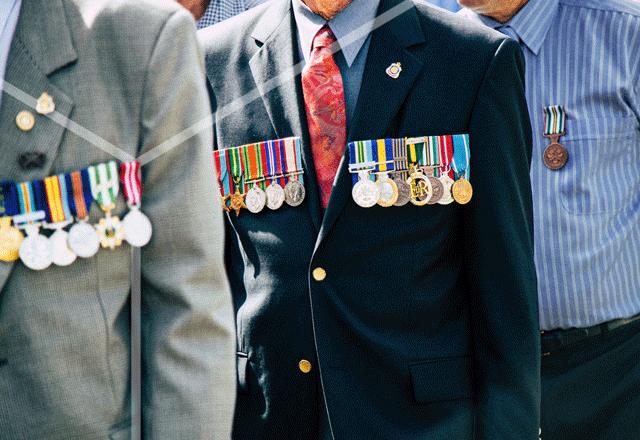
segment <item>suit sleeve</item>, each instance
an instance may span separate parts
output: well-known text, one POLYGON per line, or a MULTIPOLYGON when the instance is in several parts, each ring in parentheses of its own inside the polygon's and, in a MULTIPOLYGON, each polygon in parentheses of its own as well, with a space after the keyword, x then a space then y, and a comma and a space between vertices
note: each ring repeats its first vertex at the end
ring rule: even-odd
POLYGON ((498 48, 481 84, 470 123, 471 166, 470 173, 474 199, 464 208, 465 269, 468 276, 471 309, 476 389, 476 439, 537 439, 540 407, 540 356, 536 276, 533 255, 533 213, 529 171, 531 160, 531 130, 524 92, 524 59, 517 42, 505 39, 498 48))
POLYGON ((205 83, 203 62, 195 36, 195 25, 186 11, 174 13, 165 24, 157 39, 148 68, 143 100, 141 157, 155 157, 143 167, 144 196, 142 209, 149 216, 154 228, 152 241, 142 249, 142 411, 144 439, 229 439, 236 390, 234 319, 230 293, 223 262, 224 230, 219 192, 213 164, 211 114, 205 83), (164 143, 178 134, 184 136, 174 145, 164 143), (161 153, 156 157, 143 154, 150 151, 161 153), (162 150, 153 149, 159 145, 171 146, 162 150))

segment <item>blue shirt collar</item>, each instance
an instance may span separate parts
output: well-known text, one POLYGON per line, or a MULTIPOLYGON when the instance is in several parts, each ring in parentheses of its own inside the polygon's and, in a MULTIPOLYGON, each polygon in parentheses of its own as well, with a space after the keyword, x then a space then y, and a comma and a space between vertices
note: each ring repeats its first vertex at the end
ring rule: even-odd
MULTIPOLYGON (((347 64, 350 67, 365 42, 373 27, 374 21, 380 0, 354 0, 329 22, 329 26, 337 39, 347 64)), ((302 53, 307 62, 309 57, 313 39, 319 29, 327 22, 308 8, 301 0, 292 0, 293 9, 302 53)))
MULTIPOLYGON (((518 35, 523 44, 535 55, 537 55, 541 47, 553 21, 558 13, 559 4, 559 0, 530 0, 515 16, 504 25, 509 25, 518 35)), ((500 27, 502 24, 493 20, 488 17, 468 11, 463 15, 469 15, 469 12, 485 25, 494 28, 500 27)))

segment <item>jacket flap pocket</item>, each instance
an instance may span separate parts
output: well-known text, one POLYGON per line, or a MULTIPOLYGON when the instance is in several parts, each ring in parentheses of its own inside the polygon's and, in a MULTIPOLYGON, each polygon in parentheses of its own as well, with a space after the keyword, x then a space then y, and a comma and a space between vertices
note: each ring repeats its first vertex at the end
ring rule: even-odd
POLYGON ((472 377, 471 362, 468 357, 458 357, 443 359, 417 362, 410 364, 410 370, 414 396, 417 402, 421 403, 450 400, 469 399, 472 397, 472 377))

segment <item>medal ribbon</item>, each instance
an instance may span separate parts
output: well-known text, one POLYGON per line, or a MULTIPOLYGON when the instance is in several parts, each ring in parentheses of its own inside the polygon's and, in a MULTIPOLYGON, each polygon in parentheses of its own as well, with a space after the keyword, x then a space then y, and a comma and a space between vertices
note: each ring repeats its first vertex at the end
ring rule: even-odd
POLYGON ((132 206, 138 206, 141 202, 142 189, 141 176, 141 171, 140 162, 136 161, 132 161, 130 162, 124 162, 120 164, 120 181, 123 186, 123 193, 126 201, 132 206))
POLYGON ((443 136, 437 136, 438 148, 438 155, 440 167, 437 170, 437 176, 440 177, 447 174, 452 180, 455 176, 450 166, 453 155, 453 141, 451 135, 447 135, 443 136))
POLYGON ((70 208, 73 215, 80 219, 84 219, 88 217, 91 204, 93 201, 93 196, 91 191, 91 187, 88 170, 84 168, 84 170, 72 172, 65 176, 67 191, 67 197, 70 208))
POLYGON ((99 204, 104 211, 109 211, 115 207, 117 197, 119 190, 119 184, 117 166, 115 161, 108 162, 88 167, 91 190, 93 197, 99 204))
POLYGON ((220 188, 221 194, 223 198, 233 193, 233 185, 229 173, 229 167, 228 163, 227 150, 223 149, 214 151, 214 157, 216 168, 216 172, 220 188))
POLYGON ((544 108, 545 118, 545 125, 544 136, 557 135, 563 135, 565 132, 565 111, 564 106, 555 105, 557 106, 550 106, 544 108))
POLYGON ((402 138, 398 139, 386 139, 384 143, 391 144, 393 160, 394 160, 394 167, 396 171, 402 171, 402 179, 406 181, 406 172, 408 169, 407 157, 406 142, 406 138, 402 138))
POLYGON ((469 162, 470 157, 469 138, 468 134, 461 134, 457 135, 453 135, 453 158, 451 164, 457 178, 464 178, 468 181, 470 177, 469 162))
POLYGON ((275 178, 282 180, 282 177, 277 177, 282 175, 282 162, 280 159, 280 140, 271 140, 263 143, 264 153, 266 163, 267 175, 271 178, 275 180, 275 178))
MULTIPOLYGON (((283 138, 285 160, 286 172, 288 179, 292 178, 294 174, 298 173, 300 171, 298 161, 300 160, 299 143, 299 138, 295 137, 283 138)), ((301 175, 297 179, 302 183, 301 175)))
POLYGON ((13 181, 4 181, 0 183, 0 217, 11 217, 19 213, 19 204, 17 190, 16 186, 13 181))
POLYGON ((426 145, 426 138, 411 138, 406 140, 407 144, 408 157, 411 164, 416 164, 420 166, 425 166, 424 160, 424 156, 426 152, 425 143, 426 145))
POLYGON ((373 152, 374 160, 376 163, 376 167, 375 171, 384 172, 391 171, 395 170, 395 164, 393 160, 393 144, 391 139, 378 139, 375 146, 373 148, 373 152))
POLYGON ((257 144, 249 144, 239 147, 242 153, 245 166, 246 168, 248 164, 248 179, 246 180, 253 181, 252 186, 260 183, 264 184, 264 173, 262 165, 262 160, 260 154, 260 144, 256 143, 257 144), (261 183, 257 181, 261 179, 261 183))
POLYGON ((267 186, 266 177, 270 176, 269 171, 267 164, 267 142, 261 142, 256 144, 257 152, 262 172, 262 180, 260 183, 261 189, 265 190, 267 186))
MULTIPOLYGON (((364 140, 362 141, 348 142, 350 162, 349 170, 352 174, 353 183, 354 185, 359 181, 358 171, 363 170, 371 170, 375 169, 376 162, 374 161, 373 154, 373 142, 370 140, 364 140)), ((376 145, 376 156, 377 154, 377 143, 376 145)))
POLYGON ((300 183, 304 185, 303 178, 303 172, 301 154, 301 141, 299 137, 294 137, 293 139, 296 161, 296 168, 299 173, 297 177, 300 183))
POLYGON ((45 209, 47 223, 57 223, 64 222, 73 218, 69 207, 65 175, 61 174, 59 175, 51 176, 44 179, 44 185, 47 202, 45 206, 49 209, 45 209))
POLYGON ((43 193, 43 181, 30 181, 21 183, 16 186, 18 197, 20 212, 21 215, 18 221, 14 216, 14 222, 19 223, 26 223, 30 224, 45 219, 46 215, 46 198, 43 193), (23 215, 27 214, 35 214, 32 216, 27 216, 23 221, 23 215))
POLYGON ((438 153, 438 136, 428 136, 424 144, 423 151, 423 165, 431 167, 440 165, 438 153))
POLYGON ((244 168, 242 162, 242 155, 240 149, 243 147, 235 147, 233 148, 227 149, 227 156, 228 154, 230 168, 233 179, 235 185, 238 185, 238 190, 242 193, 246 193, 246 186, 244 182, 243 173, 244 168))

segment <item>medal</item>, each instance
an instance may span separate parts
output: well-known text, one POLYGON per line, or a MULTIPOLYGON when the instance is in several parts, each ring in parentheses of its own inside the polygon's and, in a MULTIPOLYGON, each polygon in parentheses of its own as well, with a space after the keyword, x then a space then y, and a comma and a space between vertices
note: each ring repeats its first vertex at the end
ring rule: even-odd
POLYGON ((407 182, 411 189, 411 197, 410 201, 415 205, 422 206, 428 203, 432 193, 432 189, 430 181, 416 165, 414 165, 407 180, 407 182))
POLYGON ((48 177, 44 179, 44 186, 46 194, 46 222, 43 227, 56 230, 49 239, 52 246, 52 259, 53 263, 59 266, 65 266, 69 265, 75 261, 77 257, 75 253, 68 247, 68 233, 63 228, 70 224, 73 218, 68 202, 68 191, 67 193, 65 174, 48 177))
MULTIPOLYGON (((352 173, 354 182, 352 189, 352 197, 355 203, 360 206, 366 208, 374 206, 378 202, 380 194, 378 186, 371 179, 370 172, 375 170, 377 165, 373 157, 373 142, 369 140, 362 141, 350 142, 348 143, 350 161, 349 170, 352 173)), ((377 150, 377 143, 375 149, 377 150)))
POLYGON ((111 249, 121 245, 124 238, 124 232, 119 218, 111 215, 111 211, 115 208, 119 187, 118 172, 115 160, 106 163, 102 163, 88 168, 91 191, 94 199, 105 213, 105 217, 100 219, 99 223, 94 225, 100 239, 101 245, 104 248, 108 247, 111 249))
POLYGON ((143 247, 150 241, 152 234, 152 226, 150 221, 146 215, 140 211, 142 188, 140 162, 133 161, 120 164, 120 182, 122 183, 123 193, 130 210, 125 216, 122 222, 122 227, 125 240, 133 247, 143 247))
POLYGON ((23 233, 12 225, 12 217, 19 213, 18 198, 15 184, 11 181, 5 181, 0 183, 0 261, 9 262, 16 261, 19 257, 19 246, 24 237, 23 233))
POLYGON ((374 206, 378 201, 380 195, 378 185, 371 181, 369 171, 365 170, 360 170, 358 173, 358 177, 359 181, 352 187, 352 196, 354 201, 360 206, 366 208, 374 206))
POLYGON ((245 198, 246 192, 241 192, 241 186, 243 191, 245 186, 243 183, 243 169, 241 161, 240 147, 235 147, 227 150, 227 154, 229 158, 230 169, 234 184, 235 192, 229 196, 229 200, 230 204, 228 209, 235 211, 238 217, 242 208, 248 209, 245 203, 245 198))
POLYGON ((48 238, 39 233, 39 228, 46 216, 45 212, 43 208, 45 204, 42 181, 33 181, 31 182, 24 182, 16 186, 17 190, 21 214, 14 216, 13 221, 17 228, 25 229, 27 235, 20 244, 19 249, 19 256, 22 262, 29 268, 35 270, 41 270, 45 269, 51 265, 53 256, 51 243, 48 238))
POLYGON ((438 160, 440 165, 436 170, 436 174, 442 185, 442 197, 437 202, 438 204, 445 205, 452 203, 454 200, 451 189, 454 182, 453 178, 455 175, 450 165, 453 157, 453 139, 451 135, 438 136, 438 160))
POLYGON ((267 142, 263 143, 264 153, 264 157, 266 158, 267 174, 271 179, 270 183, 267 187, 265 191, 267 198, 267 207, 272 210, 278 209, 283 205, 285 198, 285 193, 283 187, 278 183, 278 179, 283 180, 282 165, 285 160, 280 160, 281 154, 283 155, 281 146, 282 140, 272 140, 267 142))
POLYGON ((428 203, 432 196, 433 192, 431 183, 427 176, 424 175, 422 168, 425 164, 425 151, 426 137, 419 138, 408 138, 406 141, 409 159, 411 163, 410 173, 407 182, 411 188, 411 202, 415 205, 422 206, 428 203))
POLYGON ((392 153, 395 171, 392 174, 395 185, 396 184, 398 191, 398 197, 393 206, 403 206, 411 200, 411 186, 406 182, 408 166, 406 154, 406 145, 405 138, 399 139, 388 139, 392 145, 392 153))
POLYGON ((444 189, 441 181, 434 176, 435 169, 439 167, 440 163, 438 146, 441 136, 430 136, 425 139, 423 146, 422 162, 423 164, 422 171, 429 180, 432 190, 431 196, 427 204, 433 205, 439 202, 443 195, 444 189))
POLYGON ((397 185, 393 180, 389 178, 388 172, 394 171, 393 150, 393 144, 391 139, 379 139, 372 147, 374 159, 376 163, 376 172, 378 176, 376 182, 379 192, 378 205, 385 207, 390 207, 398 200, 398 189, 397 185))
POLYGON ((550 170, 558 170, 562 168, 568 160, 568 153, 565 147, 558 142, 559 137, 566 134, 565 127, 565 111, 564 106, 551 106, 544 108, 545 116, 545 128, 542 136, 550 138, 551 143, 545 149, 543 155, 543 162, 550 170))
POLYGON ((446 174, 444 174, 439 177, 439 179, 443 186, 443 193, 441 198, 438 202, 438 204, 445 205, 452 203, 454 200, 452 193, 452 187, 454 183, 454 180, 446 174))
POLYGON ((259 186, 264 184, 264 172, 262 168, 262 161, 260 151, 260 144, 249 144, 244 146, 240 147, 241 153, 243 156, 243 161, 245 166, 244 171, 248 178, 246 182, 247 185, 252 184, 251 188, 247 191, 245 198, 245 203, 249 211, 253 213, 259 213, 266 205, 267 198, 263 189, 259 186))
POLYGON ((302 179, 303 170, 301 160, 300 141, 299 137, 283 138, 286 170, 286 176, 288 180, 284 188, 285 198, 286 203, 293 207, 299 206, 304 200, 306 193, 302 179))
POLYGON ((451 189, 454 200, 461 204, 466 204, 471 200, 472 194, 472 187, 468 179, 470 166, 469 160, 470 158, 470 151, 468 134, 453 135, 453 157, 451 165, 455 173, 456 180, 451 189))
POLYGON ((227 204, 233 192, 232 180, 228 171, 229 169, 227 150, 223 149, 214 151, 214 159, 216 167, 216 173, 219 185, 221 196, 222 211, 227 212, 231 210, 227 204))
POLYGON ((84 169, 70 173, 65 176, 68 197, 67 198, 72 215, 76 218, 77 222, 72 225, 69 231, 67 239, 68 245, 73 253, 82 258, 90 258, 98 252, 100 245, 100 239, 94 227, 88 223, 90 205, 93 201, 88 170, 84 169))

